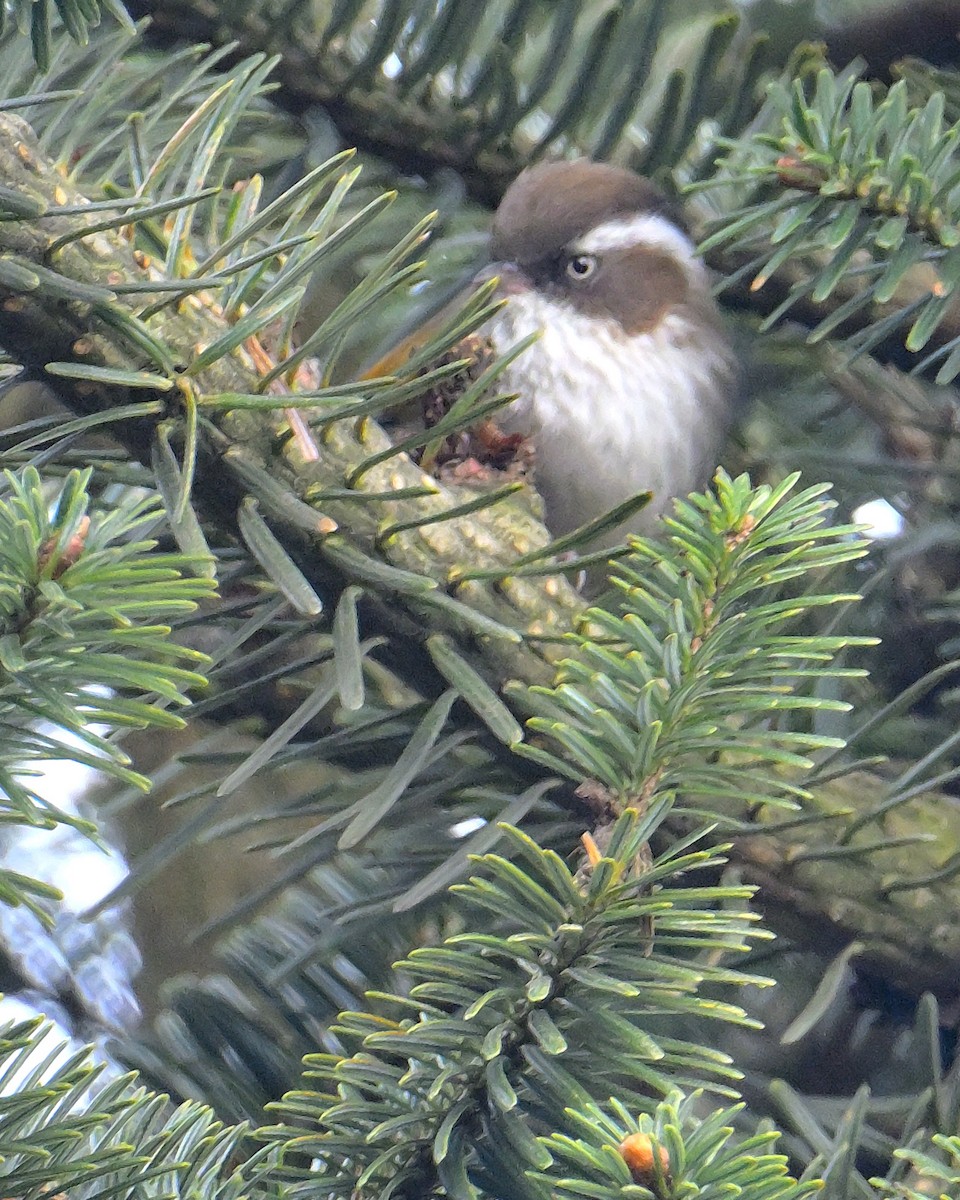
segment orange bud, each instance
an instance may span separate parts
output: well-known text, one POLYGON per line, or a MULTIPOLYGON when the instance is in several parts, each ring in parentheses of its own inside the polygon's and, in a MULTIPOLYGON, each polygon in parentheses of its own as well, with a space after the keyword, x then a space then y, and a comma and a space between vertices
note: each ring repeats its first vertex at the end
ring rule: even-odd
POLYGON ((584 847, 590 866, 594 867, 602 860, 602 854, 594 838, 590 832, 584 832, 581 836, 581 841, 584 847))
MULTIPOLYGON (((84 514, 78 523, 77 530, 62 549, 51 574, 54 580, 60 579, 67 569, 78 561, 84 550, 91 523, 90 518, 84 514)), ((57 544, 57 536, 52 536, 40 547, 38 555, 38 567, 41 572, 46 571, 57 544)))
POLYGON ((775 164, 778 177, 782 184, 802 190, 818 192, 825 181, 825 174, 819 166, 807 162, 801 157, 787 154, 780 157, 775 164))
MULTIPOLYGON (((620 1144, 619 1151, 627 1165, 635 1183, 649 1187, 656 1182, 656 1174, 654 1166, 654 1146, 650 1137, 643 1133, 634 1133, 627 1136, 620 1144)), ((657 1151, 663 1175, 668 1177, 670 1164, 669 1156, 663 1146, 658 1146, 657 1151)))

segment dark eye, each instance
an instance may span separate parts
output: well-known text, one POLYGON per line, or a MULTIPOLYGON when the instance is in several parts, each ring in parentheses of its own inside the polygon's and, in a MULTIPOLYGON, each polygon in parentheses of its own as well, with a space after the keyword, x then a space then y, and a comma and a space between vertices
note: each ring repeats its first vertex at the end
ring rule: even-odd
POLYGON ((570 258, 566 264, 566 273, 572 280, 583 281, 590 277, 595 271, 597 267, 597 259, 590 255, 577 255, 570 258))

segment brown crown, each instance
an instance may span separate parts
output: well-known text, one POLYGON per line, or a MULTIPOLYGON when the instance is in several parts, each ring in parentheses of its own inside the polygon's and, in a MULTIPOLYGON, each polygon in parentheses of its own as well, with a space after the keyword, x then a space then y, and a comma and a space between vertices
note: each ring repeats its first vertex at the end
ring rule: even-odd
POLYGON ((505 193, 493 223, 491 249, 494 258, 524 263, 533 263, 547 258, 603 222, 622 216, 646 212, 662 215, 682 229, 682 219, 663 193, 650 181, 628 170, 607 164, 579 160, 568 162, 541 163, 523 171, 505 193))

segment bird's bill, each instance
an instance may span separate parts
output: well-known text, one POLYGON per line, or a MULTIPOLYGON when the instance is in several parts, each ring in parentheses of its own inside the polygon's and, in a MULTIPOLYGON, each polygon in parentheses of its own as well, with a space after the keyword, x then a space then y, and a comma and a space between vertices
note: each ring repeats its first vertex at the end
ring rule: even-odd
POLYGON ((498 279, 497 295, 504 296, 520 294, 529 290, 533 287, 533 282, 518 264, 510 261, 502 261, 489 264, 475 275, 472 286, 476 287, 492 279, 498 279))

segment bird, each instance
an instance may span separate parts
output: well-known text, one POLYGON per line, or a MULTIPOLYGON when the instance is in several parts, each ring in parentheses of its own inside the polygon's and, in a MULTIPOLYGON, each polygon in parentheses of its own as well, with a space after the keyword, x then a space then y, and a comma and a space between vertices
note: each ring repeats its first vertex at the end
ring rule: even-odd
POLYGON ((495 279, 503 305, 478 331, 500 355, 534 333, 537 339, 506 366, 497 387, 516 397, 495 415, 499 431, 532 444, 534 482, 542 499, 546 526, 556 538, 596 519, 639 492, 652 491, 651 502, 622 525, 606 530, 585 549, 603 549, 631 533, 650 534, 673 499, 705 485, 715 469, 734 406, 739 376, 737 360, 712 294, 710 278, 678 211, 653 182, 626 168, 585 159, 540 162, 523 170, 505 191, 493 220, 489 263, 473 282, 495 279))

